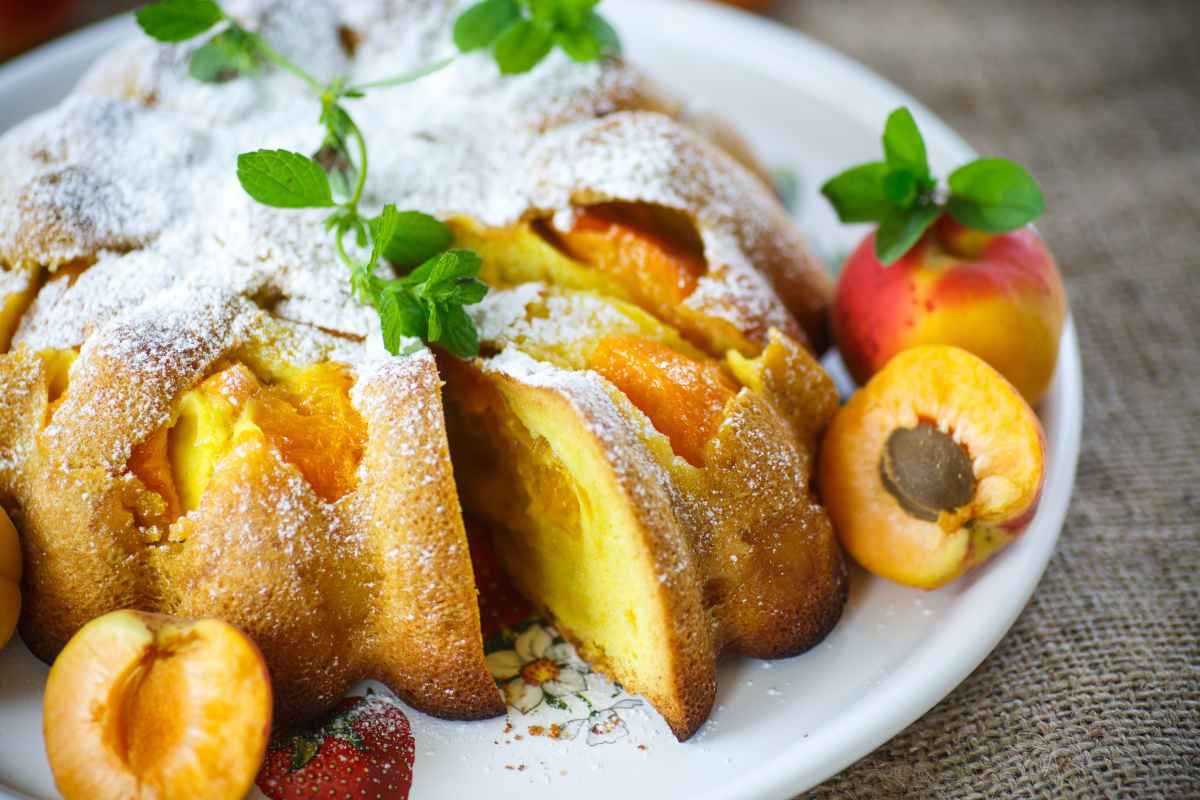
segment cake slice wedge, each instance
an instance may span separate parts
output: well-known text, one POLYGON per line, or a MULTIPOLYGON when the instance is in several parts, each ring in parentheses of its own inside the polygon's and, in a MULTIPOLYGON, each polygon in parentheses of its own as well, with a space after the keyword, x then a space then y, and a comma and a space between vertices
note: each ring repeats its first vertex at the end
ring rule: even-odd
POLYGON ((627 303, 590 293, 530 284, 492 293, 476 314, 488 356, 470 361, 441 356, 450 443, 460 496, 467 511, 487 521, 499 559, 519 589, 602 672, 651 701, 681 740, 695 733, 713 703, 717 657, 724 651, 770 658, 794 655, 818 643, 838 619, 846 595, 845 569, 830 523, 809 488, 816 442, 837 402, 830 380, 802 347, 777 332, 756 359, 731 354, 727 363, 703 355, 671 328, 627 303))

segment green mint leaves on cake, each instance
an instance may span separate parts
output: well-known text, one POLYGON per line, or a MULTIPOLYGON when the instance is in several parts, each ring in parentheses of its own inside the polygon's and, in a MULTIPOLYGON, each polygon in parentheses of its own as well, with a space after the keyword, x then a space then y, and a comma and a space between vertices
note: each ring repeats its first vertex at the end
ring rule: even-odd
POLYGON ((255 200, 265 205, 280 208, 299 208, 330 207, 334 205, 330 181, 321 165, 311 157, 285 150, 260 150, 239 155, 237 162, 237 176, 244 190, 255 200))
POLYGON ((242 153, 237 160, 237 179, 250 197, 267 206, 286 209, 331 208, 324 227, 332 233, 336 255, 349 269, 353 295, 378 311, 385 348, 399 355, 404 336, 438 344, 461 358, 478 354, 478 336, 464 306, 480 302, 488 289, 477 278, 482 262, 471 251, 450 249, 454 237, 447 225, 420 211, 399 211, 389 203, 377 217, 366 217, 360 208, 368 171, 367 140, 342 101, 362 98, 367 90, 392 87, 415 80, 449 64, 449 58, 409 72, 353 86, 338 77, 325 84, 272 48, 262 37, 237 25, 213 0, 164 0, 141 8, 136 17, 145 33, 161 41, 175 43, 195 38, 224 23, 224 27, 195 50, 190 57, 189 73, 199 81, 220 82, 257 71, 267 61, 299 78, 316 94, 321 106, 320 121, 325 130, 323 141, 312 155, 279 149, 242 153), (409 273, 398 279, 380 277, 381 260, 409 273), (365 260, 358 254, 369 251, 365 260))
POLYGON ((413 337, 440 344, 456 356, 468 357, 478 353, 479 343, 473 323, 462 307, 480 302, 488 290, 477 278, 481 265, 479 255, 467 250, 445 249, 451 237, 433 233, 443 224, 420 212, 399 212, 390 203, 370 224, 375 233, 371 256, 367 262, 356 264, 352 271, 351 284, 359 299, 375 308, 379 314, 385 347, 392 353, 399 352, 402 337, 413 337), (421 264, 400 279, 384 279, 375 274, 375 266, 398 241, 404 241, 405 256, 421 260, 421 264))
POLYGON ((137 22, 146 33, 159 41, 170 42, 178 42, 190 39, 205 32, 226 17, 218 5, 210 0, 163 0, 143 7, 136 12, 137 22))
POLYGON ((502 74, 515 74, 529 71, 546 57, 557 44, 571 59, 580 62, 594 61, 620 52, 620 42, 615 30, 595 9, 600 0, 482 0, 462 13, 455 22, 453 36, 456 46, 462 53, 489 48, 502 74))
POLYGON ((951 173, 947 179, 948 193, 940 194, 937 179, 931 174, 924 140, 908 108, 900 107, 888 115, 883 136, 884 159, 853 167, 828 180, 820 189, 844 223, 878 222, 875 241, 876 255, 883 264, 890 264, 904 255, 943 212, 965 226, 991 233, 1003 233, 1023 227, 1045 211, 1045 200, 1038 184, 1023 166, 1004 158, 985 158, 972 161, 951 173))

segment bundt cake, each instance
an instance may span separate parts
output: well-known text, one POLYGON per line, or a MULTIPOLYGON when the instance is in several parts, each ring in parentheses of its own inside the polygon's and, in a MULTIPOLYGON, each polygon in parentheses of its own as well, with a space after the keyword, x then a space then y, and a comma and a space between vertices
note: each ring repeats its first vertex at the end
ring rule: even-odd
MULTIPOLYGON (((503 714, 504 702, 486 667, 461 503, 487 523, 502 562, 520 589, 601 669, 650 700, 682 740, 699 728, 714 701, 716 659, 723 652, 780 658, 809 648, 835 624, 845 598, 844 567, 826 516, 809 489, 816 443, 837 402, 831 383, 806 348, 822 348, 830 283, 763 181, 664 102, 620 59, 579 65, 556 52, 525 76, 504 77, 484 54, 467 54, 414 85, 357 100, 356 117, 375 147, 364 202, 420 209, 447 221, 459 246, 479 252, 490 295, 470 310, 483 343, 480 358, 462 359, 409 342, 398 356, 385 352, 376 315, 355 300, 317 212, 256 205, 236 183, 236 154, 260 147, 310 151, 323 135, 303 86, 279 72, 202 85, 188 77, 189 43, 167 47, 139 38, 102 60, 63 103, 0 138, 0 435, 0 502, 18 526, 24 556, 22 638, 46 661, 90 618, 123 607, 229 620, 252 635, 269 664, 281 720, 318 714, 358 679, 376 677, 421 711, 463 720, 503 714)), ((457 4, 416 0, 245 0, 229 10, 318 73, 362 80, 431 62, 445 51, 457 4)))

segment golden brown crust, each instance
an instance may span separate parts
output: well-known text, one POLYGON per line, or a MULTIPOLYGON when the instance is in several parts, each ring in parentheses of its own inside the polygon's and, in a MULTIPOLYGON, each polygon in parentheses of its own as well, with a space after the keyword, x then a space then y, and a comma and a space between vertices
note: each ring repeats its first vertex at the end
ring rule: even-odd
POLYGON ((760 376, 727 405, 722 428, 706 448, 705 465, 698 495, 701 512, 693 517, 709 580, 709 600, 720 623, 726 649, 762 659, 793 656, 817 644, 839 619, 847 591, 845 566, 830 520, 816 498, 813 486, 817 441, 837 406, 833 383, 802 346, 773 331, 769 346, 748 370, 760 376))
POLYGON ((259 432, 241 433, 214 473, 199 507, 164 532, 139 526, 134 512, 148 491, 125 467, 131 447, 168 419, 171 405, 180 393, 274 322, 247 302, 225 299, 205 315, 131 314, 107 326, 85 345, 72 371, 72 381, 46 426, 49 380, 41 359, 24 348, 0 357, 0 395, 6 405, 0 440, 5 457, 0 483, 4 504, 18 508, 25 562, 23 636, 35 654, 49 661, 80 626, 101 613, 128 607, 196 617, 219 617, 245 629, 260 646, 273 676, 280 719, 293 720, 323 711, 359 679, 378 676, 419 709, 451 718, 476 718, 503 713, 504 705, 485 666, 472 575, 444 442, 434 367, 427 353, 384 364, 360 379, 360 404, 370 432, 358 489, 333 506, 320 500, 295 466, 284 461, 259 432))

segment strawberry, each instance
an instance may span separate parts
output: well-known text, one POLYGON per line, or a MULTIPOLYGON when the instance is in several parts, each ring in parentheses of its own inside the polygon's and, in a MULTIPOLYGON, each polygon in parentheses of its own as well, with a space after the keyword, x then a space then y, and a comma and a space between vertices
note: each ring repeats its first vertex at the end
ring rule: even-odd
POLYGON ((257 787, 271 800, 298 800, 318 797, 339 800, 408 800, 415 752, 410 725, 398 701, 382 695, 370 693, 365 696, 344 698, 326 718, 305 729, 277 734, 269 746, 264 764, 256 780, 257 787))

